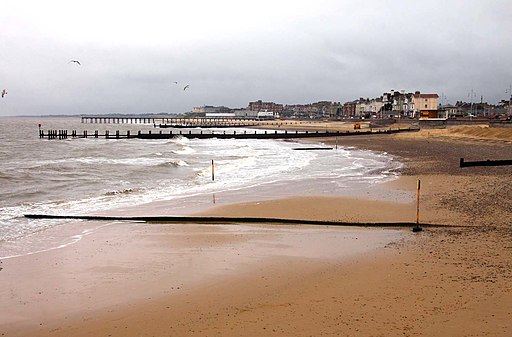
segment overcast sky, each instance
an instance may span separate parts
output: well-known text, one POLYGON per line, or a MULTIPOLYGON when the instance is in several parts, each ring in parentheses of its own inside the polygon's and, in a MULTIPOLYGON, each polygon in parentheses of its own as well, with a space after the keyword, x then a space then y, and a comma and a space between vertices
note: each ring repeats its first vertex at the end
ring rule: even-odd
POLYGON ((285 104, 302 104, 324 100, 344 102, 361 97, 376 97, 392 89, 428 93, 437 93, 450 103, 460 100, 470 101, 468 94, 474 90, 473 100, 495 103, 510 96, 506 92, 512 82, 512 0, 444 0, 440 1, 382 0, 262 0, 252 1, 230 0, 146 0, 142 1, 120 0, 57 1, 49 0, 0 0, 0 91, 5 88, 7 93, 0 101, 0 116, 32 114, 97 114, 101 113, 184 112, 201 105, 222 105, 230 107, 246 107, 248 102, 260 99, 285 104), (78 59, 81 65, 69 61, 78 59))

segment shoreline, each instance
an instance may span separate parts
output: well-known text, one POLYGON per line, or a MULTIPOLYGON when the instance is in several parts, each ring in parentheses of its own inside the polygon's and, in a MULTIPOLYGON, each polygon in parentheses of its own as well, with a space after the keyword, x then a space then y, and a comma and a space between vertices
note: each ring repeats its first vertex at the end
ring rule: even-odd
MULTIPOLYGON (((8 331, 7 336, 84 336, 98 334, 118 336, 161 335, 165 334, 199 336, 209 335, 240 336, 275 334, 282 336, 337 335, 450 335, 454 336, 477 335, 507 336, 512 330, 512 312, 509 305, 512 301, 512 230, 510 222, 512 215, 512 188, 509 184, 512 174, 507 168, 476 168, 468 170, 458 168, 458 157, 512 156, 510 145, 456 139, 449 141, 446 135, 436 138, 421 134, 349 139, 341 145, 387 152, 402 159, 406 164, 399 179, 386 183, 386 187, 398 196, 404 193, 410 197, 418 178, 422 181, 420 220, 439 223, 468 225, 466 228, 431 228, 419 234, 401 231, 403 238, 346 259, 333 259, 317 255, 325 249, 339 249, 335 239, 329 246, 323 240, 335 238, 337 231, 332 228, 316 228, 311 230, 330 234, 326 237, 321 236, 318 248, 310 252, 310 256, 274 256, 261 264, 254 263, 254 250, 247 249, 248 257, 239 273, 221 264, 229 277, 201 286, 180 287, 172 292, 149 298, 142 296, 150 286, 134 288, 142 298, 97 312, 84 311, 73 319, 61 318, 50 325, 18 326, 10 331, 5 324, 0 324, 0 332, 8 331)), ((144 271, 161 278, 166 246, 174 244, 191 252, 223 247, 237 258, 239 253, 232 247, 248 244, 246 233, 227 233, 233 226, 221 229, 210 226, 188 226, 171 233, 161 230, 133 234, 145 226, 133 225, 124 244, 106 241, 99 236, 89 236, 83 248, 90 254, 95 274, 103 284, 115 284, 107 277, 136 279, 144 271), (145 264, 138 255, 126 255, 126 243, 142 249, 149 246, 156 251, 145 264), (124 269, 111 261, 125 261, 124 269), (176 236, 174 241, 169 241, 169 234, 176 236), (118 254, 119 260, 109 259, 118 254)), ((230 204, 208 210, 203 214, 248 214, 334 218, 351 217, 358 219, 375 216, 380 218, 401 216, 414 219, 415 204, 394 202, 389 205, 374 200, 331 197, 304 197, 230 204)), ((279 253, 288 242, 271 241, 276 237, 264 232, 256 235, 254 248, 263 244, 279 253)), ((0 274, 3 284, 2 296, 15 296, 10 300, 19 301, 5 279, 14 267, 13 261, 6 261, 0 274)), ((45 300, 52 298, 39 293, 33 280, 27 279, 28 285, 22 288, 27 298, 45 300)), ((49 274, 59 277, 71 287, 88 273, 72 274, 72 280, 54 271, 49 274)), ((30 263, 58 266, 65 261, 39 257, 30 263)), ((67 250, 69 261, 79 262, 82 253, 76 247, 67 250)), ((299 236, 298 245, 290 254, 296 254, 309 244, 308 236, 299 236)), ((109 298, 104 288, 96 300, 109 298)), ((301 232, 285 227, 286 234, 301 232)), ((63 294, 62 289, 54 289, 56 295, 63 294)))

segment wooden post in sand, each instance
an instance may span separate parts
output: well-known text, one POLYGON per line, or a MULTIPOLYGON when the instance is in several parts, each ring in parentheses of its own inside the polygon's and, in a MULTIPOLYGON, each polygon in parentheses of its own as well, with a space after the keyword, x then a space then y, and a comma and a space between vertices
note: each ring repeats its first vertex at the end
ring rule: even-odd
POLYGON ((212 159, 212 181, 214 181, 214 162, 212 159))
POLYGON ((413 227, 413 232, 418 232, 422 230, 422 229, 419 225, 419 219, 420 201, 420 190, 421 180, 418 179, 417 186, 417 200, 416 219, 416 225, 417 226, 413 227))

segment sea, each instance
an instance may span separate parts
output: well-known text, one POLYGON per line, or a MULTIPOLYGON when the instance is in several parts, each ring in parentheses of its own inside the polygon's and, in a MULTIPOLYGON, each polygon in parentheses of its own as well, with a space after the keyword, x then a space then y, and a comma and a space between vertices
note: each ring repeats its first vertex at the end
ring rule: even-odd
MULTIPOLYGON (((72 117, 0 117, 0 260, 67 246, 78 241, 93 229, 75 225, 78 221, 26 219, 25 214, 77 215, 100 214, 113 210, 141 206, 156 202, 167 202, 167 214, 183 215, 216 203, 257 200, 291 196, 327 196, 360 194, 376 185, 396 178, 401 163, 386 153, 371 152, 343 146, 342 141, 336 149, 319 151, 301 151, 293 149, 308 146, 324 146, 317 143, 304 144, 296 141, 274 140, 206 139, 189 139, 178 136, 172 139, 152 140, 132 139, 74 138, 51 140, 39 138, 39 130, 76 130, 80 134, 86 129, 91 136, 96 130, 103 135, 107 129, 113 135, 118 129, 121 134, 152 131, 157 132, 152 124, 98 124, 82 123, 80 116, 72 117), (212 179, 212 160, 214 164, 214 179, 212 179)), ((250 133, 255 130, 236 128, 237 132, 245 130, 250 133)))

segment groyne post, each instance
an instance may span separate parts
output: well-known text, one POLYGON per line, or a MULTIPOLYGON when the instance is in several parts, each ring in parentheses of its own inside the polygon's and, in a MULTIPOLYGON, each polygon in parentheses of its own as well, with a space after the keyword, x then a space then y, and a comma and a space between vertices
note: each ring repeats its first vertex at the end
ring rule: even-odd
POLYGON ((419 221, 420 203, 420 192, 421 180, 418 179, 417 184, 417 199, 416 218, 416 225, 417 226, 413 227, 413 232, 419 232, 423 229, 419 226, 419 221))

